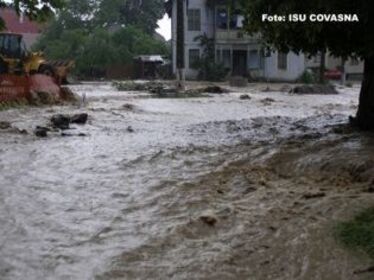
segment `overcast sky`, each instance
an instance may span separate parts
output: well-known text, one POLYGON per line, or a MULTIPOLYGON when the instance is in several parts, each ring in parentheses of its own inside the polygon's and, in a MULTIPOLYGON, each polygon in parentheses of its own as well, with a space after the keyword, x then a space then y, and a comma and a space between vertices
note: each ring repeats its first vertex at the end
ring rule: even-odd
POLYGON ((171 21, 167 15, 165 15, 163 19, 158 22, 160 28, 156 30, 159 33, 164 36, 166 40, 172 39, 171 38, 171 21))

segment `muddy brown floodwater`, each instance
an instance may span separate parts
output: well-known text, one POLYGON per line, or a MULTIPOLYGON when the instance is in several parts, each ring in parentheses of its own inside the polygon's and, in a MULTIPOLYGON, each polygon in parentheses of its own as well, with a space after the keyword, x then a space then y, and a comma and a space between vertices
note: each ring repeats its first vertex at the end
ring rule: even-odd
POLYGON ((15 129, 0 130, 0 280, 36 279, 246 279, 373 279, 373 273, 354 273, 370 266, 370 260, 363 255, 347 251, 334 241, 332 229, 337 221, 349 218, 373 203, 374 151, 374 135, 354 132, 346 126, 347 116, 355 113, 358 88, 341 88, 338 96, 298 96, 280 92, 260 92, 260 86, 208 98, 174 99, 155 99, 144 93, 117 92, 110 85, 102 83, 88 83, 71 87, 75 92, 87 96, 88 104, 82 108, 71 106, 47 108, 25 108, 0 112, 1 121, 10 121, 12 126, 30 132, 26 136, 15 129), (52 114, 86 112, 91 116, 86 126, 74 126, 66 138, 54 133, 44 140, 33 136, 32 131, 36 125, 45 125, 52 114), (251 100, 240 100, 242 94, 250 94, 251 100))

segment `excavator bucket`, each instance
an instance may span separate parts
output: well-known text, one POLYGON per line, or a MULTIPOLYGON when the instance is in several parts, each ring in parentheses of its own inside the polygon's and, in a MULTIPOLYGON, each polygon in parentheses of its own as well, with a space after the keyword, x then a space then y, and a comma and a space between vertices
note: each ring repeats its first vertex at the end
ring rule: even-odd
POLYGON ((24 101, 28 101, 29 97, 29 83, 24 76, 20 76, 9 74, 0 74, 0 104, 24 101))
POLYGON ((56 79, 59 84, 66 84, 68 75, 72 67, 73 68, 75 64, 75 62, 73 61, 67 61, 59 60, 57 61, 48 61, 48 65, 51 65, 54 69, 56 79))
POLYGON ((41 74, 35 74, 37 75, 33 75, 26 77, 28 81, 30 89, 30 92, 42 92, 47 93, 54 97, 58 99, 60 97, 61 93, 61 87, 56 83, 55 79, 49 76, 41 74))
POLYGON ((44 96, 48 96, 48 100, 54 100, 56 101, 64 99, 65 95, 64 89, 56 82, 54 78, 43 74, 27 75, 1 74, 0 77, 0 103, 4 103, 19 102, 23 101, 33 103, 33 98, 40 93, 43 93, 44 96))

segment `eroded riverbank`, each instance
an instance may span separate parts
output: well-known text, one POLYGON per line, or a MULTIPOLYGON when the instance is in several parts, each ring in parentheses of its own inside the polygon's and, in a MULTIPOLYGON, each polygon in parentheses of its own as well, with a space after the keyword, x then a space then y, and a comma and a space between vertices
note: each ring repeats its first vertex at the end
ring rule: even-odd
POLYGON ((53 113, 87 112, 90 116, 87 126, 75 126, 73 131, 85 133, 87 137, 51 137, 43 140, 30 135, 0 132, 0 219, 2 224, 0 242, 0 270, 5 279, 99 279, 371 279, 371 274, 353 274, 369 265, 368 260, 350 254, 335 243, 330 229, 335 221, 349 217, 371 203, 373 143, 372 135, 355 133, 344 126, 349 114, 354 114, 358 89, 343 88, 338 96, 297 96, 279 92, 262 92, 260 87, 206 98, 178 99, 153 99, 144 93, 119 93, 106 84, 84 84, 73 89, 81 95, 86 94, 89 104, 84 108, 69 107, 29 108, 0 112, 1 117, 21 129, 31 130, 33 126, 45 123, 53 113), (250 94, 251 100, 240 100, 242 94, 250 94), (212 217, 214 226, 201 218, 212 217))

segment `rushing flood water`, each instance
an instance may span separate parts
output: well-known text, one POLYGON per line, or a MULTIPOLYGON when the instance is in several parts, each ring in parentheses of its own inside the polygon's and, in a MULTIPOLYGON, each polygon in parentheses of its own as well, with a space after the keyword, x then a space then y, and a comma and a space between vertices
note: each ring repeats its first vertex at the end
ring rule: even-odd
POLYGON ((373 275, 353 273, 369 262, 354 258, 334 242, 329 227, 334 222, 369 204, 373 197, 366 192, 372 183, 374 147, 371 135, 359 134, 344 127, 348 114, 354 114, 358 89, 342 89, 338 96, 296 96, 278 92, 262 92, 257 88, 247 89, 252 100, 239 100, 240 92, 213 96, 208 98, 174 99, 154 99, 145 94, 116 92, 110 85, 97 83, 72 86, 76 93, 87 96, 89 103, 84 107, 27 108, 0 112, 1 119, 11 121, 13 126, 31 132, 36 125, 45 125, 52 114, 61 113, 88 112, 90 116, 88 125, 73 127, 68 138, 56 133, 45 139, 38 139, 30 133, 24 136, 14 131, 0 131, 0 279, 269 279, 372 279, 373 275), (204 217, 213 220, 212 224, 206 223, 204 217), (79 137, 78 133, 86 133, 87 137, 79 137))

